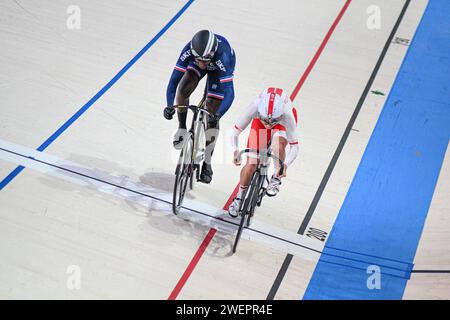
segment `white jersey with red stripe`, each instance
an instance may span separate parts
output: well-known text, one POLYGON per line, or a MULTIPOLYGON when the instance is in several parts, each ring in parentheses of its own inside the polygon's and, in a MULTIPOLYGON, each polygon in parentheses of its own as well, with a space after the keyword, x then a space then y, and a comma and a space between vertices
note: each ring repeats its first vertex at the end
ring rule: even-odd
MULTIPOLYGON (((284 90, 276 89, 276 94, 280 96, 283 102, 282 118, 279 124, 285 128, 286 138, 291 147, 284 163, 288 166, 294 161, 298 153, 298 142, 297 121, 293 109, 293 104, 289 97, 284 90)), ((269 101, 268 96, 274 93, 274 88, 268 88, 260 93, 256 99, 248 105, 243 114, 239 118, 235 124, 231 141, 234 150, 238 150, 238 137, 241 132, 246 129, 253 119, 258 118, 258 107, 262 101, 269 101)))

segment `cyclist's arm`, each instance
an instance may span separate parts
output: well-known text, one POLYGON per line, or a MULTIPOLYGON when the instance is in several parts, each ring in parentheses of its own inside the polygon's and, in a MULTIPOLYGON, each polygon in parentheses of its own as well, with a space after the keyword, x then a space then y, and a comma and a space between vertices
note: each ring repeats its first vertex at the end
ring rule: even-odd
POLYGON ((177 87, 184 73, 175 69, 172 74, 171 78, 170 78, 166 93, 167 106, 173 106, 174 104, 175 96, 177 87))
POLYGON ((233 79, 234 75, 234 65, 231 61, 231 57, 224 53, 221 58, 222 66, 218 65, 219 67, 219 80, 223 91, 224 97, 217 112, 221 118, 228 110, 233 102, 235 96, 234 91, 233 79))
POLYGON ((242 114, 236 123, 233 128, 233 132, 231 138, 231 143, 234 151, 238 150, 238 139, 241 132, 247 128, 250 123, 257 115, 257 107, 259 99, 259 97, 249 105, 246 109, 244 114, 242 114))
POLYGON ((188 43, 183 49, 171 75, 167 88, 166 93, 167 106, 173 106, 177 88, 180 81, 183 76, 190 61, 191 61, 190 44, 188 43))
POLYGON ((230 107, 233 101, 235 96, 234 93, 234 89, 233 82, 231 81, 225 85, 224 88, 224 97, 217 112, 220 118, 221 117, 227 112, 227 111, 230 107))
POLYGON ((290 111, 286 114, 283 122, 286 129, 286 133, 290 147, 285 159, 285 165, 288 167, 293 163, 297 156, 299 152, 298 138, 296 121, 291 107, 290 111))
POLYGON ((291 144, 290 142, 290 148, 288 153, 285 159, 285 163, 286 167, 288 167, 293 163, 297 156, 299 152, 299 146, 297 141, 295 144, 291 144))

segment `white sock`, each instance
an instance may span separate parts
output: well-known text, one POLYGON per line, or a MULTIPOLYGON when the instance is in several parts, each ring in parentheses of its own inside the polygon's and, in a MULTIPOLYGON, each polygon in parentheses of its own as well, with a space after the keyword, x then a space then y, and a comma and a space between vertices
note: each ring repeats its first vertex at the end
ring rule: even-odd
POLYGON ((240 185, 239 188, 236 198, 242 199, 242 197, 243 193, 247 190, 248 186, 244 186, 240 185))

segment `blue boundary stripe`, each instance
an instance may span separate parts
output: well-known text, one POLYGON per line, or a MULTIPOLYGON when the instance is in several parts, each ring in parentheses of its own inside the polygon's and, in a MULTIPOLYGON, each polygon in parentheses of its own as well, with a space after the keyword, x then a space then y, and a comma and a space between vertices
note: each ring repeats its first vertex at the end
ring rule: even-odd
MULTIPOLYGON (((346 269, 346 272, 349 272, 348 268, 366 272, 366 268, 364 268, 352 265, 335 262, 329 261, 321 258, 320 263, 324 263, 336 266, 342 267, 342 270, 346 269)), ((388 271, 389 272, 383 272, 383 275, 401 279, 408 279, 410 278, 411 270, 405 270, 397 274, 392 273, 388 271)), ((382 266, 378 265, 376 265, 380 267, 382 266)))
POLYGON ((305 293, 304 299, 401 299, 409 277, 401 277, 397 270, 402 268, 401 264, 405 264, 405 275, 411 273, 414 259, 450 138, 450 91, 447 86, 450 81, 450 44, 448 40, 450 4, 449 0, 431 0, 427 7, 370 139, 344 202, 331 232, 324 251, 318 263, 305 293), (390 264, 388 269, 376 261, 372 264, 380 266, 381 288, 369 289, 367 284, 371 275, 367 270, 369 263, 340 263, 335 259, 328 261, 330 250, 339 250, 351 256, 363 254, 382 257, 381 262, 390 264))
MULTIPOLYGON (((178 19, 188 8, 195 0, 189 0, 177 13, 143 48, 112 78, 109 82, 82 107, 69 119, 46 140, 35 150, 39 151, 43 151, 54 141, 71 125, 82 115, 107 91, 137 62, 153 45, 178 19)), ((25 167, 19 165, 0 182, 0 191, 13 180, 25 167)))
POLYGON ((407 263, 398 263, 389 265, 389 261, 392 261, 392 259, 385 259, 363 260, 359 258, 355 258, 351 255, 349 256, 332 254, 329 249, 330 248, 325 247, 321 257, 322 260, 326 257, 330 258, 330 260, 326 260, 331 263, 331 259, 339 261, 340 260, 344 260, 351 263, 346 264, 351 267, 352 264, 358 264, 356 263, 367 265, 373 265, 375 264, 386 269, 396 270, 402 272, 408 272, 412 270, 413 264, 407 263))
POLYGON ((336 248, 331 246, 326 245, 325 247, 328 249, 337 250, 335 251, 340 251, 357 255, 359 255, 376 258, 388 261, 390 261, 405 264, 412 266, 413 266, 413 264, 408 262, 397 260, 398 259, 385 258, 381 256, 368 254, 364 253, 358 252, 353 251, 340 248, 336 248))

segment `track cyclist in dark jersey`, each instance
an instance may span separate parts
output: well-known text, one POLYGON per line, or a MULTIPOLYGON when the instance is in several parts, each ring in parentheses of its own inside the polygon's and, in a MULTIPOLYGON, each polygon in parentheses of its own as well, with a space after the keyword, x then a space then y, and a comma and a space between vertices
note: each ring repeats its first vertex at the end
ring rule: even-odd
MULTIPOLYGON (((218 136, 219 120, 229 109, 234 99, 233 79, 235 64, 235 54, 229 43, 223 36, 217 35, 208 30, 201 30, 195 34, 191 41, 184 47, 172 73, 167 89, 167 105, 164 110, 164 117, 170 121, 175 113, 174 105, 188 105, 190 96, 196 88, 200 80, 207 74, 206 109, 214 114, 208 117, 207 131, 211 133, 207 135, 205 160, 201 169, 200 180, 204 183, 210 183, 213 175, 211 164, 211 159, 218 136)), ((178 129, 173 140, 173 144, 176 149, 181 149, 186 128, 187 109, 177 109, 178 122, 178 129)))

